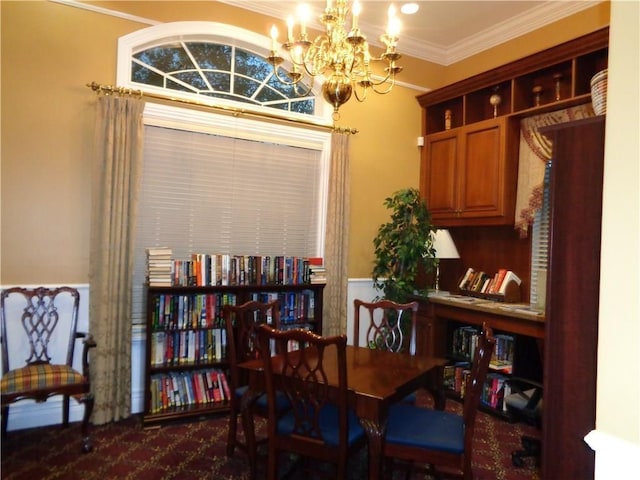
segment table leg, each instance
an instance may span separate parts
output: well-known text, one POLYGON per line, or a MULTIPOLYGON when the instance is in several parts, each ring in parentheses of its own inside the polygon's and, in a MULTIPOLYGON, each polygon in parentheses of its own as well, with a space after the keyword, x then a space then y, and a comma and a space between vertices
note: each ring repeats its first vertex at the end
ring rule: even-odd
POLYGON ((361 417, 360 422, 366 432, 368 438, 369 462, 368 468, 370 480, 379 480, 382 476, 382 454, 383 440, 386 427, 386 421, 382 422, 369 419, 362 419, 361 417))
POLYGON ((446 397, 443 385, 443 379, 444 367, 442 366, 430 370, 425 387, 427 391, 431 394, 434 401, 434 409, 444 411, 446 404, 446 397))
POLYGON ((257 447, 256 443, 254 421, 252 412, 253 404, 260 395, 256 393, 249 387, 242 396, 240 404, 240 410, 244 434, 247 453, 249 458, 250 474, 250 479, 256 479, 257 473, 257 447))

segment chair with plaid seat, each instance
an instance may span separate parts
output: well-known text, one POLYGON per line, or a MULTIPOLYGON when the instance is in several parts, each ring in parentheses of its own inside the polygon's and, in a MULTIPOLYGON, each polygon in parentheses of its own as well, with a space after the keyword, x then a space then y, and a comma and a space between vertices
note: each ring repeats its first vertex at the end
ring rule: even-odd
POLYGON ((90 390, 89 365, 89 350, 96 345, 91 336, 77 330, 80 294, 77 289, 67 286, 56 288, 37 287, 32 289, 17 287, 3 289, 0 297, 1 311, 2 377, 0 381, 2 424, 2 437, 7 435, 9 406, 21 400, 32 399, 39 403, 58 395, 63 395, 63 426, 68 426, 70 397, 85 405, 81 427, 82 451, 89 452, 92 448, 89 432, 89 419, 92 412, 94 400, 90 390), (75 346, 80 338, 84 344, 81 356, 82 371, 73 368, 75 346))

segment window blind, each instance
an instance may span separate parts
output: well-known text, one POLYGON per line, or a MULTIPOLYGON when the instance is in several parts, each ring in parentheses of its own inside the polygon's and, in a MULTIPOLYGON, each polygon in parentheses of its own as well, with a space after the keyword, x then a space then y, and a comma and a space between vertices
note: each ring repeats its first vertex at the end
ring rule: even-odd
POLYGON ((144 323, 144 300, 146 268, 146 248, 165 245, 173 249, 173 259, 189 259, 192 253, 221 253, 243 255, 273 255, 320 256, 322 200, 322 154, 321 150, 148 125, 145 128, 144 159, 135 242, 132 317, 134 323, 144 323))
POLYGON ((550 238, 549 233, 550 199, 550 178, 552 161, 548 161, 545 167, 545 172, 543 184, 543 199, 541 208, 535 213, 534 220, 532 227, 532 252, 531 267, 530 300, 531 303, 544 305, 546 294, 546 282, 548 265, 549 243, 550 238))

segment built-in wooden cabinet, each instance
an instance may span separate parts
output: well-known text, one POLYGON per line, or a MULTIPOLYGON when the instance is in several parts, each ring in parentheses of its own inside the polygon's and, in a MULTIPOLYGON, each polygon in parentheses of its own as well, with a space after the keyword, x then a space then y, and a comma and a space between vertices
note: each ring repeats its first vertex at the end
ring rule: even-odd
POLYGON ((427 204, 434 223, 445 222, 447 226, 466 225, 470 220, 477 224, 489 224, 496 225, 513 223, 515 190, 517 179, 517 157, 512 147, 518 143, 513 138, 508 143, 507 138, 517 136, 517 125, 504 116, 436 133, 426 137, 426 161, 423 167, 421 190, 427 197, 427 204))
POLYGON ((521 118, 591 102, 590 81, 595 74, 607 68, 608 52, 608 27, 582 37, 419 96, 418 100, 423 109, 423 132, 425 139, 421 165, 421 190, 436 225, 444 227, 486 225, 509 225, 514 223, 519 139, 519 122, 521 118))

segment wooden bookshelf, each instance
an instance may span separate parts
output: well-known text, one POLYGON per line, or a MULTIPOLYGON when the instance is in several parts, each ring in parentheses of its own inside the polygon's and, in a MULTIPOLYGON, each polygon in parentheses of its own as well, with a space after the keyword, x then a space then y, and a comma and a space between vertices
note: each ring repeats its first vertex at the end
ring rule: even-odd
POLYGON ((198 375, 214 372, 226 375, 228 368, 226 353, 226 337, 222 315, 222 304, 241 304, 249 300, 266 301, 280 299, 281 328, 305 328, 322 334, 323 283, 301 284, 207 286, 147 287, 145 375, 145 391, 143 421, 145 425, 229 411, 228 392, 216 401, 211 395, 192 393, 180 390, 181 395, 187 394, 187 399, 176 400, 162 399, 163 392, 157 388, 165 378, 183 378, 199 380, 198 375), (188 346, 186 352, 157 340, 162 337, 176 345, 176 341, 188 346))

